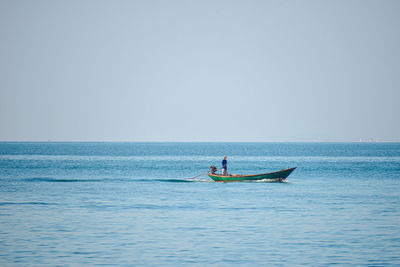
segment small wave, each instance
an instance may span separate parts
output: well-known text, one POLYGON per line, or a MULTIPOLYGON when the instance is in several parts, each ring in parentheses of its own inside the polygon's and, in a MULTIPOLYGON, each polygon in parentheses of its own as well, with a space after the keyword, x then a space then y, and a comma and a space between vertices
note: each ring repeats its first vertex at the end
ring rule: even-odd
POLYGON ((17 205, 55 205, 54 203, 40 202, 0 202, 0 206, 17 205))
POLYGON ((163 179, 162 178, 158 179, 135 179, 130 181, 139 182, 163 182, 180 183, 185 183, 202 182, 210 182, 211 180, 192 179, 183 179, 171 178, 167 178, 163 179))
POLYGON ((285 180, 269 179, 261 179, 263 180, 258 180, 250 181, 248 182, 268 183, 289 183, 289 182, 285 180))
POLYGON ((49 178, 28 178, 24 180, 30 182, 62 182, 66 183, 75 182, 96 182, 103 181, 103 179, 67 179, 49 178))
POLYGON ((195 180, 185 179, 155 179, 155 181, 168 182, 183 183, 190 182, 188 183, 192 182, 196 182, 195 180))

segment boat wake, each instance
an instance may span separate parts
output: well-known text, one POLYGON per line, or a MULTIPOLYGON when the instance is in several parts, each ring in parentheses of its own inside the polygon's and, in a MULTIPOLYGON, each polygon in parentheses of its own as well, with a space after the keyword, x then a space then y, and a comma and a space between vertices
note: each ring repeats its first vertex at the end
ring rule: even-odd
POLYGON ((288 181, 284 180, 268 179, 264 179, 260 180, 252 180, 254 181, 249 180, 248 182, 264 183, 289 183, 288 181))
MULTIPOLYGON (((210 179, 192 179, 188 178, 190 179, 159 179, 141 180, 144 181, 155 181, 162 182, 181 183, 187 183, 200 182, 204 182, 211 183, 209 182, 216 183, 222 183, 219 181, 217 182, 210 179)), ((237 181, 240 182, 259 183, 289 183, 289 182, 285 180, 267 179, 263 179, 261 180, 249 180, 237 181)), ((229 182, 221 182, 224 183, 231 183, 229 182)))
POLYGON ((165 182, 180 183, 194 182, 193 180, 185 179, 156 179, 153 181, 165 182))
POLYGON ((165 182, 180 183, 184 183, 201 182, 211 182, 211 180, 207 180, 193 179, 155 179, 155 181, 165 182))
POLYGON ((37 178, 28 178, 24 179, 24 181, 29 182, 59 182, 63 183, 80 182, 101 182, 105 180, 103 179, 82 179, 58 178, 54 178, 46 177, 48 178, 43 177, 39 177, 37 178))

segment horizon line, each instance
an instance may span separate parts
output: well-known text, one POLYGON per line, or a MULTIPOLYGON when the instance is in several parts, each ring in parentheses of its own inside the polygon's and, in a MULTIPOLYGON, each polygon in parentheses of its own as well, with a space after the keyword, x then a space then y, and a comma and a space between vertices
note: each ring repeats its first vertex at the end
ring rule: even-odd
POLYGON ((151 140, 135 140, 137 141, 129 140, 130 141, 124 140, 119 141, 115 140, 85 140, 87 141, 81 140, 0 140, 1 143, 399 143, 400 140, 339 140, 311 140, 305 141, 307 140, 302 141, 298 140, 298 141, 291 140, 283 141, 285 140, 271 141, 177 141, 157 140, 159 141, 151 140))

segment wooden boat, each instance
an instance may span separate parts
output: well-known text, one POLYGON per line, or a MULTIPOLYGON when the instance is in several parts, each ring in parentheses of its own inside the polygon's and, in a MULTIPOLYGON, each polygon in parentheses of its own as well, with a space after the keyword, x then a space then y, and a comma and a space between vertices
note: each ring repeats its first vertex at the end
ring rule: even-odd
POLYGON ((246 181, 264 180, 279 181, 284 181, 296 168, 295 166, 294 168, 290 168, 274 172, 260 174, 248 175, 233 175, 225 176, 218 174, 213 173, 209 173, 208 176, 215 181, 220 182, 246 181))

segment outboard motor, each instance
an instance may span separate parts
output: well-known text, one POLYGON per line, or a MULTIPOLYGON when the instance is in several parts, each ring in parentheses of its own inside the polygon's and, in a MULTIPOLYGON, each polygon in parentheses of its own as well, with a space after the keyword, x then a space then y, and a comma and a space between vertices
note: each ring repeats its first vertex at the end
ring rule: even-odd
POLYGON ((217 168, 213 165, 211 165, 210 167, 210 171, 213 175, 217 170, 217 168))

